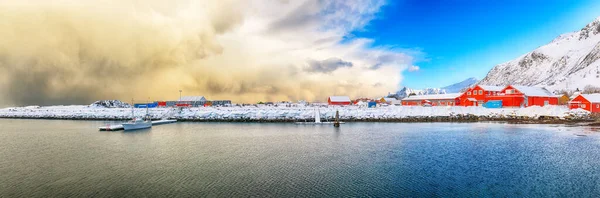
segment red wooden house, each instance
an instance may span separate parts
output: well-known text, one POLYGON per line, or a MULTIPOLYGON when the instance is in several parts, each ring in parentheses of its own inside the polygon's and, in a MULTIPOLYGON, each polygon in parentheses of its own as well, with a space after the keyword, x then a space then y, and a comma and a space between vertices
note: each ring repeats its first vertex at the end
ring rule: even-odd
POLYGON ((568 103, 570 109, 575 109, 580 108, 589 111, 593 113, 599 113, 600 111, 600 94, 580 94, 568 103))
POLYGON ((425 105, 438 106, 455 106, 458 101, 459 103, 459 98, 461 94, 462 93, 457 93, 455 94, 438 94, 424 95, 412 96, 402 99, 402 102, 401 102, 403 106, 421 106, 425 105))
POLYGON ((537 106, 554 105, 558 105, 558 98, 550 92, 544 88, 539 87, 517 86, 509 85, 503 89, 496 95, 488 96, 488 100, 502 100, 503 107, 520 107, 537 106))
POLYGON ((351 101, 349 97, 347 96, 330 96, 328 99, 328 104, 331 105, 350 105, 351 103, 351 101))
POLYGON ((470 88, 466 91, 459 97, 459 101, 456 105, 463 106, 481 106, 486 102, 489 100, 488 96, 498 95, 502 89, 505 87, 495 86, 491 86, 477 85, 474 87, 470 88))

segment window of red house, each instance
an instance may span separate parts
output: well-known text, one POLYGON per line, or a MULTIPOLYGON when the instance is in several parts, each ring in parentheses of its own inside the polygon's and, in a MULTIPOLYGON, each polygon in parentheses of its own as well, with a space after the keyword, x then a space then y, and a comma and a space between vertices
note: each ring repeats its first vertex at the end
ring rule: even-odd
POLYGON ((470 90, 468 93, 467 91, 467 95, 471 95, 471 94, 470 90))
POLYGON ((483 90, 479 90, 479 95, 483 95, 483 90))

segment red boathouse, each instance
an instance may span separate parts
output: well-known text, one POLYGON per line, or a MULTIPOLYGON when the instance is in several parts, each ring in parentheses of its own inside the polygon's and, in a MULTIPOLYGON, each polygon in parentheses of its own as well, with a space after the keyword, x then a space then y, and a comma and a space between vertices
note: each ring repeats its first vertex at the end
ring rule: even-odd
POLYGON ((575 109, 580 108, 589 111, 593 113, 600 113, 600 94, 580 94, 568 103, 570 109, 575 109))
POLYGON ((503 107, 520 107, 539 106, 554 105, 558 105, 558 97, 557 97, 544 88, 540 87, 516 86, 510 85, 501 90, 497 95, 488 96, 488 100, 502 100, 503 107))
POLYGON ((349 97, 347 96, 330 96, 328 99, 328 104, 331 105, 350 105, 351 103, 351 101, 349 97))
POLYGON ((474 87, 470 88, 466 91, 459 97, 459 102, 456 104, 459 106, 481 106, 490 99, 487 97, 497 95, 502 91, 504 87, 496 86, 491 86, 477 85, 474 87))
POLYGON ((460 93, 456 93, 458 94, 436 94, 426 95, 410 96, 407 98, 402 99, 402 102, 401 102, 403 106, 455 106, 459 101, 458 97, 462 94, 460 93))

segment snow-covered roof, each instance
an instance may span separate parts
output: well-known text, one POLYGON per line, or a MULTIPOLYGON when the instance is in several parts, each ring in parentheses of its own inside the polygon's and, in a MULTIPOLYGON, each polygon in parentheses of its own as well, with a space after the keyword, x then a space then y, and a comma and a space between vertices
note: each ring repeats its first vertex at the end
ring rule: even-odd
POLYGON ((332 102, 351 102, 350 98, 347 96, 330 96, 329 99, 332 102))
POLYGON ((575 92, 568 98, 573 99, 578 96, 582 94, 579 92, 575 92))
POLYGON ((527 96, 554 96, 553 94, 544 88, 542 87, 538 87, 520 86, 511 86, 513 87, 522 93, 527 96))
POLYGON ((487 91, 500 91, 506 87, 496 86, 480 85, 478 85, 478 86, 487 91))
POLYGON ((423 95, 419 95, 411 96, 407 98, 402 99, 404 100, 433 100, 450 99, 454 99, 459 97, 463 94, 461 93, 454 93, 450 94, 439 94, 423 95))
POLYGON ((206 101, 205 97, 203 96, 182 96, 180 100, 181 101, 206 101))
POLYGON ((600 103, 600 94, 581 94, 582 98, 583 96, 584 98, 592 103, 600 103))

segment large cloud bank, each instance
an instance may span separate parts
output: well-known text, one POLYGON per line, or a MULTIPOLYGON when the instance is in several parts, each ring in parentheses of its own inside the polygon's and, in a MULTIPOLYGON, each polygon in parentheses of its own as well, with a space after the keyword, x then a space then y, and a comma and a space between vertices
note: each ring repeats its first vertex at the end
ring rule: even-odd
POLYGON ((184 95, 204 95, 211 99, 230 99, 236 102, 246 102, 292 100, 324 101, 328 95, 378 96, 397 89, 397 85, 401 80, 401 72, 412 67, 413 57, 387 47, 372 47, 369 39, 352 37, 350 32, 363 29, 385 2, 378 0, 343 0, 337 1, 303 0, 292 1, 280 0, 203 0, 139 1, 135 0, 91 1, 72 0, 52 1, 6 1, 0 0, 0 101, 0 105, 86 104, 98 99, 145 100, 162 100, 177 99, 180 88, 184 95))

